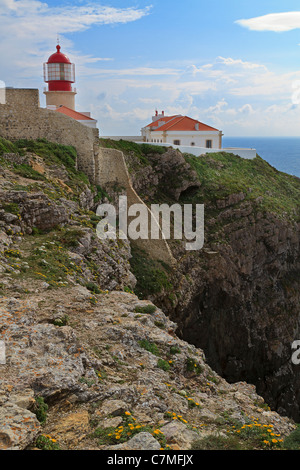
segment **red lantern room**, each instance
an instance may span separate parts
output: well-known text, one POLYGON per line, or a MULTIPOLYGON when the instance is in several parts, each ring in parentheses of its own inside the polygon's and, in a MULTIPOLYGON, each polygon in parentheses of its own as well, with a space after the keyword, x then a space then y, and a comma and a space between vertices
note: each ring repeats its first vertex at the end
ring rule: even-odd
POLYGON ((69 58, 64 54, 60 52, 61 47, 58 44, 56 47, 57 51, 49 57, 48 61, 44 65, 44 80, 48 85, 48 90, 44 92, 46 96, 47 106, 57 106, 65 105, 73 109, 75 106, 75 97, 76 91, 72 89, 72 85, 71 84, 75 82, 75 68, 74 64, 70 62, 69 58))
POLYGON ((44 64, 44 80, 48 85, 48 91, 72 91, 71 83, 75 83, 75 66, 70 61, 68 57, 64 54, 60 52, 61 47, 57 44, 57 52, 53 54, 49 57, 48 62, 44 64))

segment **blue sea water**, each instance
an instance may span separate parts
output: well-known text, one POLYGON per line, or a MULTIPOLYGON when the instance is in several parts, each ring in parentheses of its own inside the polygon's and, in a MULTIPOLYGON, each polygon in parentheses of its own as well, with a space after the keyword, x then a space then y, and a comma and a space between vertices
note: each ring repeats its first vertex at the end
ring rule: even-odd
POLYGON ((255 148, 258 155, 277 169, 283 172, 300 177, 300 137, 223 137, 223 147, 255 148))

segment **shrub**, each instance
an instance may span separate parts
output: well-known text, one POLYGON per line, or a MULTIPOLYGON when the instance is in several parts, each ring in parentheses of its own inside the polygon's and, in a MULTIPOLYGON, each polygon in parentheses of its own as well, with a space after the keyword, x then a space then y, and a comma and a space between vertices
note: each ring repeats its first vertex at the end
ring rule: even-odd
POLYGON ((135 294, 140 298, 144 299, 151 295, 159 293, 164 290, 169 290, 173 287, 170 282, 166 271, 167 267, 162 265, 162 263, 151 259, 141 250, 136 247, 132 246, 132 257, 130 260, 131 270, 137 279, 137 283, 134 289, 135 294))
POLYGON ((144 349, 148 351, 157 356, 160 354, 159 350, 156 344, 154 343, 150 343, 148 340, 144 339, 140 341, 139 340, 139 345, 144 349))
POLYGON ((38 420, 41 424, 44 424, 46 421, 47 417, 48 405, 44 402, 44 398, 40 396, 35 398, 34 412, 38 420))
POLYGON ((95 283, 91 282, 87 282, 85 285, 86 288, 92 292, 96 294, 100 294, 101 292, 99 288, 95 283))
POLYGON ((142 306, 136 306, 134 310, 134 312, 139 313, 151 314, 155 312, 156 311, 156 307, 154 305, 148 304, 150 305, 142 306))
POLYGON ((177 346, 170 346, 170 353, 171 355, 180 354, 181 352, 180 348, 177 346))
POLYGON ((169 363, 165 360, 160 358, 157 363, 157 367, 167 372, 168 371, 169 371, 171 367, 169 363))
POLYGON ((298 427, 288 436, 284 439, 283 447, 287 450, 300 450, 300 425, 298 425, 298 427))
POLYGON ((188 357, 186 361, 186 368, 188 372, 193 372, 197 374, 199 374, 203 372, 203 367, 199 364, 192 358, 188 357))
POLYGON ((55 439, 53 439, 49 436, 41 435, 37 438, 36 443, 36 447, 42 450, 60 450, 60 448, 55 439))
POLYGON ((64 230, 62 234, 62 235, 59 236, 59 241, 67 247, 74 247, 78 246, 79 242, 79 240, 84 234, 83 230, 77 229, 70 229, 68 230, 64 230))

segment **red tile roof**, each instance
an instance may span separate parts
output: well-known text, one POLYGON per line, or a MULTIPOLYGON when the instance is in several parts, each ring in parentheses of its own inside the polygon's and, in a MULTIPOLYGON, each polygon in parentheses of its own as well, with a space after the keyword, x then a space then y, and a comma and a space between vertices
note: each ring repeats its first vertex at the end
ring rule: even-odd
POLYGON ((95 120, 90 117, 86 115, 71 109, 65 106, 59 106, 55 111, 66 115, 76 120, 95 120))
POLYGON ((151 128, 151 131, 184 131, 218 131, 218 129, 214 128, 194 119, 190 118, 186 116, 176 115, 178 116, 169 116, 171 117, 164 116, 146 126, 151 128), (166 123, 158 127, 158 122, 163 122, 166 123), (196 124, 198 124, 198 129, 196 129, 196 124))

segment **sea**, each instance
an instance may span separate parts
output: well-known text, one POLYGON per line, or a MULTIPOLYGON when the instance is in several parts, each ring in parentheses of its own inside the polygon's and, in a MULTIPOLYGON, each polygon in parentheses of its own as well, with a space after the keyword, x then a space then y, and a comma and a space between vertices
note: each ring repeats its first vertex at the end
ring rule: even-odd
POLYGON ((271 165, 280 171, 296 176, 300 178, 300 137, 223 137, 223 148, 229 147, 248 148, 252 148, 256 149, 257 154, 271 165))

